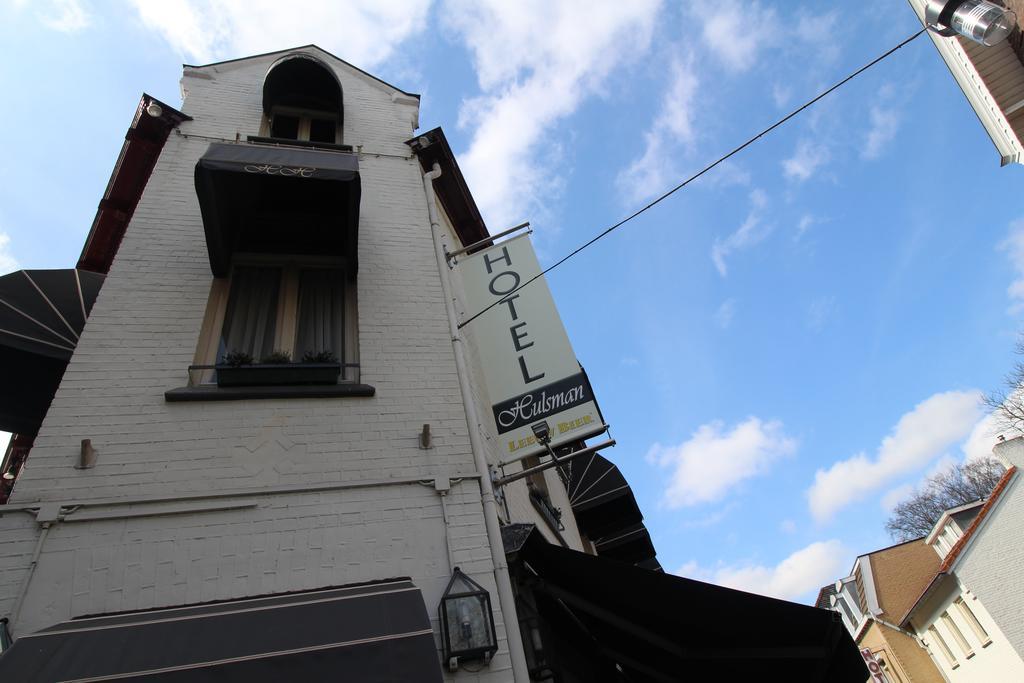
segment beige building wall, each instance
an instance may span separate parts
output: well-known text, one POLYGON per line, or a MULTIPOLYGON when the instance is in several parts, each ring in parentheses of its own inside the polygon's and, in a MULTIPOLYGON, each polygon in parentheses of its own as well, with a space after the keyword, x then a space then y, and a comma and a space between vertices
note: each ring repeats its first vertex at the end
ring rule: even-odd
POLYGON ((873 620, 865 630, 858 647, 870 649, 884 669, 891 683, 944 683, 942 676, 925 649, 920 646, 914 638, 896 629, 873 620))

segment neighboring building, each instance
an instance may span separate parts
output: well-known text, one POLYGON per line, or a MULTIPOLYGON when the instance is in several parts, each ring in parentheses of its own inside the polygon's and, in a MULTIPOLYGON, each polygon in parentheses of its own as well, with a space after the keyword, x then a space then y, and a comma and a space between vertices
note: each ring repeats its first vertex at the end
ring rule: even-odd
POLYGON ((616 467, 584 442, 607 429, 542 281, 503 300, 533 255, 523 236, 493 244, 440 128, 417 135, 419 99, 313 46, 184 69, 182 111, 143 96, 76 270, 19 272, 0 281, 0 368, 20 378, 0 385, 0 428, 19 432, 0 469, 8 482, 0 510, 0 611, 16 641, 0 658, 4 680, 102 679, 131 674, 192 681, 311 680, 667 680, 684 672, 743 680, 783 670, 802 680, 857 681, 865 669, 855 648, 829 612, 664 575, 630 488, 616 467), (476 596, 439 612, 448 590, 476 591, 490 595, 490 612, 476 596), (457 323, 479 312, 480 281, 498 305, 460 332, 457 323), (736 628, 737 614, 756 623, 787 623, 778 633, 736 628), (572 385, 562 391, 550 357, 568 367, 572 385), (491 361, 497 347, 516 353, 506 365, 491 361), (504 384, 542 384, 516 396, 504 384))
POLYGON ((942 683, 942 676, 927 654, 912 637, 899 628, 899 620, 923 589, 938 567, 939 561, 921 538, 858 556, 850 575, 820 590, 818 604, 828 603, 836 611, 862 651, 867 650, 865 657, 873 660, 890 683, 906 683, 913 682, 942 683))
POLYGON ((1024 590, 1019 577, 1024 562, 1024 549, 1020 542, 1024 521, 1024 490, 1021 486, 1019 468, 1024 465, 1024 437, 996 444, 994 454, 1009 467, 985 502, 951 509, 940 518, 925 541, 941 562, 927 586, 900 620, 902 627, 915 634, 927 648, 949 681, 1024 681, 1024 590))
MULTIPOLYGON (((929 30, 929 36, 977 115, 1000 155, 1002 165, 1024 162, 1024 41, 1019 22, 1008 39, 989 48, 959 36, 943 37, 929 30)), ((925 22, 925 9, 929 0, 908 0, 921 21, 925 22)), ((1024 0, 1007 0, 1004 5, 1015 11, 1019 19, 1024 19, 1024 0)))

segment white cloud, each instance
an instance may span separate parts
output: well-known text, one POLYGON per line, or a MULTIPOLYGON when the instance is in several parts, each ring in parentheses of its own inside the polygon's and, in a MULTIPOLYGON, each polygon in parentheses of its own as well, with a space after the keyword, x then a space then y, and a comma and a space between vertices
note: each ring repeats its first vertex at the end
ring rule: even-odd
POLYGON ((425 27, 430 0, 352 0, 342 3, 325 2, 296 5, 275 0, 214 0, 207 2, 192 0, 132 0, 143 23, 163 36, 172 48, 193 62, 202 63, 251 55, 314 43, 363 68, 371 68, 387 59, 397 44, 425 27))
POLYGON ((884 511, 889 512, 893 510, 897 504, 911 495, 914 490, 914 485, 910 483, 905 483, 886 492, 880 499, 880 506, 884 511))
POLYGON ((10 238, 8 234, 4 232, 0 232, 0 275, 2 275, 19 269, 19 265, 10 250, 10 238))
POLYGON ((966 460, 970 460, 992 456, 994 446, 998 441, 1000 433, 995 418, 990 414, 982 418, 974 427, 962 447, 966 460))
POLYGON ((898 111, 892 108, 886 108, 876 105, 871 107, 869 116, 870 116, 871 127, 866 136, 864 146, 861 152, 861 157, 866 160, 873 160, 881 157, 889 143, 895 138, 900 122, 900 116, 898 111))
POLYGON ((709 528, 718 524, 726 518, 735 508, 737 504, 733 503, 720 509, 703 516, 695 518, 687 518, 681 524, 682 528, 687 529, 709 528))
POLYGON ((864 498, 896 477, 909 473, 933 461, 949 447, 967 437, 974 427, 980 412, 980 393, 976 391, 951 391, 933 395, 902 416, 889 435, 884 438, 873 459, 863 452, 833 464, 828 470, 817 470, 814 483, 807 492, 811 514, 820 523, 828 520, 843 507, 864 498))
POLYGON ((837 308, 837 301, 835 296, 819 296, 809 303, 807 314, 807 327, 814 332, 821 332, 829 321, 833 316, 837 308))
POLYGON ((89 14, 78 0, 52 0, 49 11, 43 12, 38 15, 39 19, 44 25, 53 30, 65 33, 74 33, 89 27, 91 20, 89 14))
POLYGON ((736 298, 729 298, 720 305, 714 315, 714 319, 716 323, 720 328, 725 329, 729 328, 735 315, 736 307, 736 298))
POLYGON ((792 157, 782 161, 783 170, 786 177, 800 181, 805 181, 812 177, 817 170, 828 161, 831 155, 828 147, 822 143, 817 143, 805 138, 798 141, 797 146, 792 157))
POLYGON ((816 217, 810 214, 804 214, 800 219, 797 225, 797 230, 794 239, 799 241, 811 227, 820 222, 816 217))
POLYGON ((783 108, 788 104, 792 96, 792 88, 778 83, 775 83, 772 88, 772 98, 777 108, 783 108))
POLYGON ((774 566, 750 563, 719 566, 712 569, 704 568, 694 561, 689 562, 678 569, 675 574, 741 590, 787 600, 813 597, 820 588, 845 572, 851 553, 836 539, 814 543, 794 552, 774 566))
POLYGON ((779 459, 794 454, 797 448, 797 440, 784 435, 782 423, 777 421, 765 422, 756 417, 751 417, 728 431, 720 420, 700 426, 690 439, 677 446, 666 446, 656 443, 650 448, 646 456, 648 462, 672 470, 664 494, 665 505, 676 508, 714 501, 723 498, 730 489, 742 481, 766 473, 773 463, 779 459))
POLYGON ((672 161, 677 143, 692 145, 695 137, 693 118, 693 101, 699 82, 693 67, 691 57, 684 61, 679 59, 674 60, 671 67, 672 81, 666 92, 658 115, 644 137, 645 144, 644 153, 619 175, 617 181, 631 203, 650 198, 666 190, 675 183, 677 174, 672 161))
POLYGON ((1014 314, 1024 310, 1024 218, 1011 222, 1007 237, 1000 245, 1000 249, 1008 253, 1011 263, 1017 275, 1016 279, 1012 282, 1007 291, 1012 303, 1009 311, 1014 314))
POLYGON ((472 54, 482 95, 462 103, 459 124, 473 128, 469 149, 459 155, 460 164, 486 220, 498 229, 534 213, 544 213, 546 203, 559 191, 558 175, 551 168, 559 163, 558 152, 542 146, 549 128, 575 111, 586 96, 598 93, 612 71, 640 57, 648 48, 659 4, 656 0, 621 2, 613 0, 579 0, 552 3, 541 0, 522 2, 451 0, 445 3, 444 24, 465 42, 472 54))
POLYGON ((815 50, 814 56, 817 63, 834 61, 839 55, 839 49, 840 41, 834 39, 840 29, 836 27, 839 17, 837 9, 820 15, 802 14, 797 22, 795 33, 797 38, 807 44, 814 46, 815 50))
POLYGON ((780 27, 773 8, 762 8, 759 2, 740 3, 735 0, 693 0, 690 4, 691 14, 702 23, 702 39, 709 49, 729 70, 737 72, 746 71, 756 64, 763 49, 778 42, 780 27))
POLYGON ((751 208, 745 220, 736 231, 723 240, 716 239, 712 247, 711 257, 719 273, 724 278, 727 274, 726 257, 735 251, 751 247, 762 241, 771 233, 772 227, 764 224, 763 219, 764 210, 768 203, 767 195, 763 190, 755 189, 750 194, 751 208))

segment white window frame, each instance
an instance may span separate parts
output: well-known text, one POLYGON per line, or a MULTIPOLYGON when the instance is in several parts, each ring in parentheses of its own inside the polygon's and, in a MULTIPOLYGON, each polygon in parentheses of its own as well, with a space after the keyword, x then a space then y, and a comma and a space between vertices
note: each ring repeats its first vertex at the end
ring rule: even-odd
POLYGON ((929 640, 932 641, 928 644, 934 643, 943 654, 952 669, 958 668, 960 664, 935 626, 934 624, 928 627, 929 640))
POLYGON ((966 659, 971 658, 976 654, 961 630, 948 611, 944 611, 939 617, 948 632, 952 635, 953 639, 957 643, 966 659))
POLYGON ((992 643, 992 639, 969 606, 962 597, 958 597, 954 603, 968 625, 980 642, 983 648, 986 647, 992 643))

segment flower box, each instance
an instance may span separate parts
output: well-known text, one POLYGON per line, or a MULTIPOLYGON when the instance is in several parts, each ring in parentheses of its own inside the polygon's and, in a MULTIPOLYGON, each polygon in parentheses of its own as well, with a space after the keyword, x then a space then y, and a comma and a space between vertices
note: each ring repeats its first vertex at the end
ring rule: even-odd
POLYGON ((313 385, 323 385, 336 384, 340 375, 341 363, 285 363, 279 364, 228 365, 220 364, 216 366, 217 385, 221 387, 246 386, 313 385))

